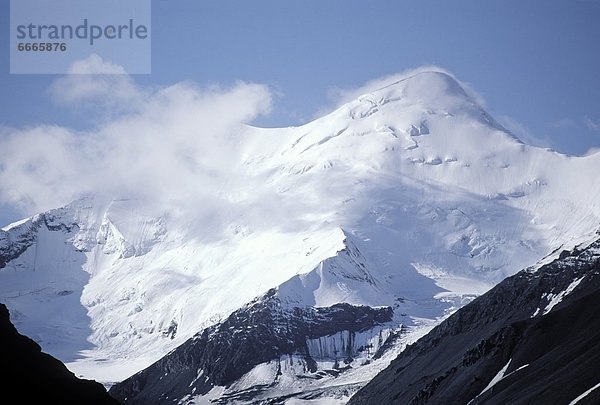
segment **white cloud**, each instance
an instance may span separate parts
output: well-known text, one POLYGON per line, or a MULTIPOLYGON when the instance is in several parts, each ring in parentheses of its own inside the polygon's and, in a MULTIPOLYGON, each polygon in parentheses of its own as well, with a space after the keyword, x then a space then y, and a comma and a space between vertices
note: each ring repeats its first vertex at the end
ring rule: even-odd
POLYGON ((127 73, 122 66, 103 59, 98 54, 91 54, 88 58, 76 61, 68 68, 68 74, 72 75, 81 74, 87 75, 94 74, 92 75, 107 74, 119 74, 123 75, 127 73))
MULTIPOLYGON (((7 203, 29 214, 63 205, 83 195, 93 193, 105 193, 111 196, 144 197, 197 204, 200 199, 214 198, 225 179, 231 179, 239 154, 237 138, 243 125, 270 110, 271 94, 266 86, 240 82, 232 86, 201 89, 192 83, 182 83, 159 89, 139 88, 128 75, 113 75, 117 80, 113 81, 104 75, 73 75, 58 79, 51 87, 53 96, 66 103, 96 100, 122 112, 118 117, 107 118, 94 131, 83 133, 59 126, 41 126, 19 129, 3 128, 0 140, 0 203, 7 203), (120 105, 124 103, 135 103, 124 112, 120 105), (111 94, 117 96, 111 103, 111 94)), ((74 71, 95 71, 98 65, 112 69, 116 67, 91 59, 73 67, 74 71)))
POLYGON ((144 89, 137 86, 132 78, 127 74, 122 66, 104 60, 96 54, 92 54, 87 58, 73 63, 68 70, 69 74, 55 80, 49 88, 48 93, 57 104, 100 112, 106 115, 113 115, 134 110, 143 103, 144 99, 150 96, 150 89, 144 89))

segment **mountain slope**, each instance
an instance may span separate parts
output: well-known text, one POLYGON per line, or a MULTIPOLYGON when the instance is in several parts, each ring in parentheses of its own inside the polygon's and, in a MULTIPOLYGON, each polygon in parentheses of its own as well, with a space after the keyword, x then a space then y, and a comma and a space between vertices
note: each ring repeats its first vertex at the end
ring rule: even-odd
MULTIPOLYGON (((405 403, 490 404, 568 404, 580 395, 598 384, 598 363, 600 359, 597 343, 600 336, 600 318, 596 312, 600 299, 600 238, 585 248, 562 252, 560 258, 535 270, 525 270, 506 280, 458 311, 405 351, 350 400, 349 404, 405 403)), ((578 403, 597 403, 600 398, 600 390, 593 390, 578 403)))
POLYGON ((10 321, 8 309, 0 303, 0 355, 2 359, 3 372, 0 381, 3 397, 13 401, 17 397, 23 402, 66 403, 104 404, 118 404, 118 402, 109 396, 105 389, 99 384, 93 381, 77 379, 60 361, 45 353, 41 352, 40 346, 30 339, 18 333, 10 321))
MULTIPOLYGON (((153 365, 123 382, 112 387, 110 393, 124 403, 139 404, 166 403, 207 394, 217 386, 231 386, 260 364, 277 361, 277 367, 270 382, 265 374, 262 379, 266 384, 251 381, 255 386, 236 391, 234 395, 222 396, 220 400, 231 401, 235 400, 248 401, 260 399, 262 393, 277 384, 283 377, 285 366, 294 368, 307 379, 320 378, 318 362, 328 357, 335 358, 336 363, 350 364, 366 350, 370 339, 380 342, 370 346, 374 353, 383 342, 381 325, 391 322, 393 311, 388 307, 376 309, 342 304, 321 308, 286 308, 277 297, 276 291, 272 290, 264 296, 232 314, 224 321, 199 333, 153 365)), ((340 366, 336 364, 327 371, 331 373, 341 373, 340 366)))
MULTIPOLYGON (((388 306, 395 312, 389 330, 405 329, 402 345, 415 339, 447 315, 492 287, 495 283, 551 253, 555 248, 568 249, 593 234, 600 215, 600 154, 583 157, 571 157, 522 144, 485 113, 450 75, 439 72, 422 72, 375 90, 304 126, 278 129, 244 128, 236 136, 238 147, 232 153, 230 175, 215 178, 220 187, 197 206, 166 209, 163 200, 124 195, 92 195, 0 230, 0 297, 13 313, 15 324, 77 373, 109 383, 120 381, 147 367, 201 331, 226 320, 230 314, 275 287, 282 303, 291 307, 331 307, 339 303, 373 307, 388 306)), ((348 379, 349 384, 364 384, 374 369, 348 379)), ((193 134, 201 137, 203 128, 197 128, 193 134)))

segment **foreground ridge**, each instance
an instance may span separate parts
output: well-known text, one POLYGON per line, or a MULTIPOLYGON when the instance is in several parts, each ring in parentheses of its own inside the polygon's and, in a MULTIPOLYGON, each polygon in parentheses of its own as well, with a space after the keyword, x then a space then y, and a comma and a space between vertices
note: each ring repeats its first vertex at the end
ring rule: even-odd
POLYGON ((0 384, 4 398, 20 398, 19 402, 38 402, 62 404, 73 403, 96 405, 112 405, 119 404, 116 400, 110 397, 102 385, 94 381, 79 379, 72 373, 58 360, 47 354, 42 352, 40 346, 26 336, 20 335, 10 321, 9 312, 4 304, 0 304, 0 356, 2 360, 3 374, 0 384))
POLYGON ((600 300, 600 238, 586 247, 562 252, 559 258, 537 270, 525 270, 507 279, 457 312, 403 352, 397 358, 349 401, 349 405, 392 403, 421 404, 435 403, 456 404, 503 404, 507 403, 548 404, 567 404, 584 393, 578 403, 591 404, 600 402, 600 390, 589 390, 598 384, 598 367, 600 356, 597 346, 600 336, 600 318, 597 311, 600 300))

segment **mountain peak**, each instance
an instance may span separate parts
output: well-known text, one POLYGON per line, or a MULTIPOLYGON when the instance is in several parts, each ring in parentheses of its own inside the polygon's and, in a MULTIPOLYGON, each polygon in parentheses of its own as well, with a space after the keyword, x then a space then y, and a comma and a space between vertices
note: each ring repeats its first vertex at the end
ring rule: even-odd
POLYGON ((393 106, 393 114, 401 114, 406 111, 420 112, 426 114, 436 114, 442 116, 466 116, 494 129, 514 136, 500 124, 483 108, 481 100, 448 72, 433 69, 412 71, 406 74, 395 75, 369 84, 353 93, 352 99, 337 111, 349 111, 352 118, 364 118, 380 110, 380 107, 386 104, 393 106))
POLYGON ((448 94, 458 95, 462 97, 469 98, 466 92, 454 77, 447 73, 440 71, 428 70, 409 74, 375 90, 378 91, 388 88, 410 88, 413 95, 418 97, 427 96, 431 90, 442 90, 448 94))

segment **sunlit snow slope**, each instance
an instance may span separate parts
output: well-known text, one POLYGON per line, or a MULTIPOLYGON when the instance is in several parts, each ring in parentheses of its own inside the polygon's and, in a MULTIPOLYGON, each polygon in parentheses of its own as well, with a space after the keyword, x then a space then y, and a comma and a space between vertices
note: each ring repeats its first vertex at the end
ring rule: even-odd
POLYGON ((428 325, 513 273, 534 263, 561 246, 568 248, 591 235, 600 223, 600 154, 576 158, 522 144, 477 105, 451 76, 438 72, 421 72, 367 94, 324 117, 300 127, 273 129, 246 127, 239 136, 239 164, 231 177, 221 179, 222 186, 215 198, 218 203, 179 212, 167 209, 152 200, 128 199, 124 196, 91 196, 4 228, 0 233, 0 301, 5 302, 19 331, 39 341, 44 350, 64 360, 74 372, 106 382, 118 381, 149 365, 205 326, 210 325, 275 286, 281 299, 297 305, 329 306, 339 302, 375 306, 390 305, 408 327, 428 325))

